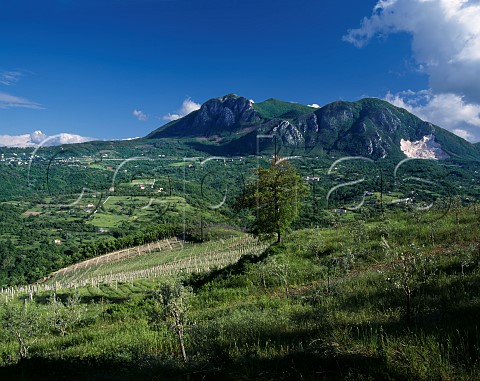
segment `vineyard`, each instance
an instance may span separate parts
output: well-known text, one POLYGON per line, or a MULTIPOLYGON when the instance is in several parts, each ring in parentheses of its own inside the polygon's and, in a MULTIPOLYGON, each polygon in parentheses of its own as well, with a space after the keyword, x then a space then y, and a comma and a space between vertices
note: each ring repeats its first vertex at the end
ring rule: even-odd
POLYGON ((4 294, 12 297, 18 293, 36 294, 43 291, 71 289, 87 286, 98 287, 103 284, 117 287, 118 283, 143 279, 168 277, 197 272, 204 272, 216 268, 222 268, 236 262, 244 255, 258 255, 268 246, 249 235, 243 235, 221 240, 202 243, 191 243, 174 238, 162 240, 110 253, 69 266, 53 273, 47 278, 33 285, 0 290, 4 294))

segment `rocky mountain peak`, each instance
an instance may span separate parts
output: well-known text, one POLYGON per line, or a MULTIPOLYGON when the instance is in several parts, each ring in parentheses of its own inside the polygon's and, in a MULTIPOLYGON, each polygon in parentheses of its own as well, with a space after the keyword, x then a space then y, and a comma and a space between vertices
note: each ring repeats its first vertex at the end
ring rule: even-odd
POLYGON ((262 117, 253 107, 253 102, 246 98, 233 94, 229 94, 222 97, 210 99, 203 104, 200 109, 191 113, 185 117, 160 128, 149 135, 150 138, 171 137, 175 136, 182 137, 205 137, 218 136, 227 133, 232 133, 246 126, 262 123, 262 117))
POLYGON ((211 99, 203 104, 195 117, 193 124, 194 128, 202 128, 207 126, 214 129, 234 126, 237 124, 249 124, 258 122, 262 119, 254 109, 251 101, 243 97, 238 96, 234 94, 230 94, 223 97, 211 99))
POLYGON ((195 120, 195 124, 198 126, 203 126, 208 123, 212 123, 218 127, 223 126, 230 127, 237 123, 249 123, 261 119, 253 109, 251 101, 246 98, 238 96, 234 94, 230 94, 223 97, 211 99, 202 105, 195 120))

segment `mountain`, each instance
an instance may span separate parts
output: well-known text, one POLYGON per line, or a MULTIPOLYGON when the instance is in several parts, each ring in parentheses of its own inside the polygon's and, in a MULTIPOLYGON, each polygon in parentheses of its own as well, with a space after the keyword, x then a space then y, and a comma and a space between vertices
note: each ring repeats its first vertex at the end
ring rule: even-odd
POLYGON ((480 158, 479 148, 444 129, 422 120, 405 110, 380 99, 368 98, 353 102, 338 101, 318 108, 272 99, 257 103, 235 94, 209 100, 202 105, 200 109, 178 120, 169 123, 152 132, 146 137, 150 139, 167 138, 190 138, 190 144, 199 149, 203 146, 212 152, 234 154, 254 154, 259 143, 262 150, 272 145, 271 140, 265 139, 258 141, 257 135, 276 135, 279 144, 285 152, 296 153, 330 153, 359 156, 366 156, 376 159, 390 157, 424 157, 442 159, 450 157, 480 158))

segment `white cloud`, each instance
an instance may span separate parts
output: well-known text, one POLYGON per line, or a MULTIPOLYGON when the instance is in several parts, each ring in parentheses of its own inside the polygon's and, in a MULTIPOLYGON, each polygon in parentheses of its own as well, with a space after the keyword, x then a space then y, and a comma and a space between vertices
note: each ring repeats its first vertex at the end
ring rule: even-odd
POLYGON ((0 92, 0 109, 5 109, 18 107, 20 108, 43 109, 41 105, 35 102, 28 100, 28 99, 15 96, 2 92, 0 92))
POLYGON ((383 37, 392 33, 405 32, 411 34, 413 54, 420 68, 429 75, 431 88, 436 93, 453 93, 465 96, 468 102, 480 103, 480 21, 480 2, 471 0, 382 0, 377 3, 370 18, 364 18, 359 29, 351 29, 343 39, 359 47, 364 45, 376 35, 383 37))
POLYGON ((34 144, 40 144, 48 138, 48 136, 43 133, 39 130, 36 131, 29 135, 30 141, 34 144))
POLYGON ((315 103, 311 104, 307 105, 307 106, 318 109, 319 108, 320 108, 322 107, 318 104, 315 103))
POLYGON ((148 118, 148 116, 140 110, 134 109, 135 110, 131 113, 140 121, 146 121, 148 118))
POLYGON ((472 141, 480 140, 480 105, 466 102, 464 98, 458 95, 452 93, 444 94, 434 94, 430 91, 425 90, 417 92, 409 90, 395 94, 388 93, 384 99, 395 105, 406 109, 422 119, 448 129, 462 138, 472 141))
POLYGON ((178 114, 174 114, 168 113, 167 115, 163 116, 163 118, 161 119, 168 121, 172 121, 180 119, 182 117, 178 114))
POLYGON ((21 72, 17 71, 4 71, 0 72, 0 84, 2 84, 8 86, 14 85, 20 78, 23 74, 21 72))
POLYGON ((0 135, 0 147, 24 147, 33 146, 33 144, 30 139, 30 134, 26 134, 22 135, 14 136, 4 135, 0 135))
POLYGON ((183 101, 181 108, 175 113, 173 114, 170 113, 164 116, 163 115, 163 120, 172 121, 179 119, 189 114, 194 111, 198 110, 201 106, 201 105, 193 101, 189 98, 188 98, 183 101))
POLYGON ((50 145, 72 144, 82 143, 90 141, 97 140, 95 139, 90 137, 86 137, 74 134, 65 133, 61 133, 56 135, 48 137, 49 141, 45 144, 50 145))
POLYGON ((474 136, 467 131, 462 129, 455 129, 451 131, 466 140, 472 141, 474 138, 474 136))
MULTIPOLYGON (((466 136, 462 131, 467 131, 470 137, 480 138, 480 131, 472 133, 480 127, 478 123, 480 106, 480 21, 480 2, 476 0, 379 0, 374 8, 371 16, 363 19, 360 28, 349 30, 343 39, 361 48, 376 36, 383 38, 393 33, 409 33, 412 37, 412 52, 420 70, 429 76, 429 87, 427 102, 415 110, 428 120, 452 131, 456 130, 466 136)), ((398 93, 394 101, 401 103, 407 94, 398 93)))
POLYGON ((13 136, 9 135, 0 135, 0 147, 27 147, 50 146, 54 146, 64 144, 71 144, 87 142, 95 139, 78 135, 66 133, 62 133, 51 136, 47 136, 40 131, 36 131, 30 134, 25 134, 13 136))

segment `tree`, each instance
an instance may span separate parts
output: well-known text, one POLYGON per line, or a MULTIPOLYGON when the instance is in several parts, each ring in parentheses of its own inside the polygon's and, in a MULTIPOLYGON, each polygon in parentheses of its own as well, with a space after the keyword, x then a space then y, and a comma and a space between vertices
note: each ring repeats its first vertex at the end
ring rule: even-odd
POLYGON ((237 198, 234 204, 234 210, 248 209, 254 211, 256 214, 252 232, 259 237, 268 239, 276 235, 277 242, 281 242, 283 236, 298 215, 300 210, 300 201, 305 196, 307 189, 302 178, 298 174, 293 166, 286 159, 273 159, 269 168, 259 167, 256 172, 256 181, 248 185, 242 195, 237 198))
POLYGON ((25 299, 23 306, 13 300, 4 304, 3 311, 1 311, 1 325, 4 331, 8 336, 17 341, 18 345, 18 353, 21 359, 26 358, 31 345, 36 341, 44 326, 43 323, 42 318, 37 308, 33 305, 28 304, 25 299))
POLYGON ((412 315, 412 299, 414 295, 436 272, 436 266, 432 257, 424 254, 418 246, 412 244, 403 250, 388 243, 383 236, 381 244, 390 260, 390 270, 387 279, 395 288, 402 290, 405 298, 406 323, 410 324, 412 315))
POLYGON ((84 306, 81 305, 78 293, 73 296, 69 296, 65 305, 54 293, 48 301, 51 311, 49 318, 50 324, 54 331, 58 332, 63 337, 69 330, 77 325, 81 322, 85 310, 84 306))
POLYGON ((289 296, 289 264, 285 261, 280 262, 276 260, 276 258, 272 257, 268 259, 267 264, 267 271, 273 275, 283 284, 286 298, 290 297, 289 296))
POLYGON ((189 299, 192 295, 191 291, 186 288, 178 281, 173 284, 165 283, 160 284, 160 290, 156 293, 155 300, 158 308, 154 311, 154 316, 152 316, 151 322, 153 325, 157 325, 159 320, 169 323, 172 329, 178 337, 179 344, 182 355, 184 361, 187 362, 187 357, 184 340, 184 332, 188 322, 187 317, 188 303, 189 299))

